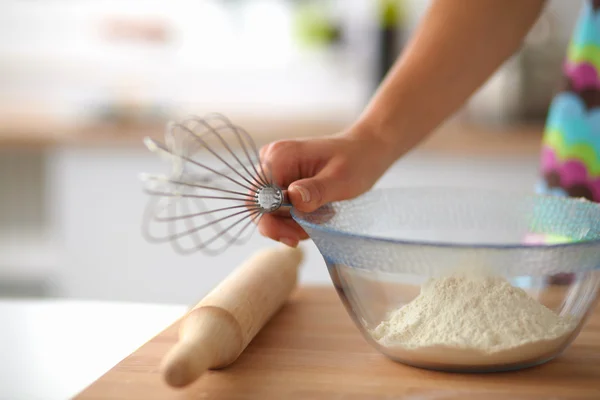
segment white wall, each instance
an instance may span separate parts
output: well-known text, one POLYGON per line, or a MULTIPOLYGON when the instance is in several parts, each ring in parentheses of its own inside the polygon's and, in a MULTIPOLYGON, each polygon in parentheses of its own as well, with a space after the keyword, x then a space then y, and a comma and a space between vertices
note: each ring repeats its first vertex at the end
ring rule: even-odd
MULTIPOLYGON (((367 0, 331 0, 337 3, 350 39, 350 45, 338 53, 309 52, 302 49, 294 35, 294 19, 291 2, 276 0, 259 0, 231 3, 214 0, 143 1, 139 0, 92 2, 76 2, 65 0, 36 1, 6 0, 0 2, 0 111, 35 104, 39 111, 67 117, 80 117, 94 113, 96 107, 118 101, 135 101, 143 105, 160 106, 184 112, 206 108, 249 113, 270 108, 275 112, 309 112, 315 108, 333 111, 357 111, 364 103, 371 90, 371 65, 369 61, 374 50, 373 25, 373 3, 367 0), (165 42, 145 43, 109 40, 104 33, 107 20, 123 17, 144 21, 153 20, 165 27, 169 37, 165 42), (236 8, 223 8, 221 4, 235 4, 236 8)), ((550 0, 549 7, 556 19, 559 36, 565 47, 583 0, 550 0)), ((416 25, 429 4, 430 0, 407 0, 409 31, 416 25)))
POLYGON ((96 108, 118 101, 138 102, 140 106, 164 106, 168 112, 183 113, 200 109, 251 113, 257 109, 269 108, 274 112, 296 113, 317 108, 334 112, 355 109, 363 103, 365 95, 365 58, 341 54, 334 55, 303 51, 294 34, 292 4, 286 1, 272 0, 243 1, 234 3, 214 0, 139 1, 85 1, 51 0, 40 2, 5 0, 0 3, 0 110, 37 104, 38 112, 46 112, 66 118, 93 116, 96 108), (132 23, 154 21, 167 32, 167 40, 153 43, 109 39, 105 33, 108 21, 125 18, 132 23))

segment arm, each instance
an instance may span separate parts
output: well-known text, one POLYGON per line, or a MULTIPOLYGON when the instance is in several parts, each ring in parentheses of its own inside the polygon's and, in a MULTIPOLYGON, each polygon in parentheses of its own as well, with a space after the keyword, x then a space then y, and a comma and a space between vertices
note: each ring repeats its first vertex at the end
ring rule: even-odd
POLYGON ((526 35, 539 16, 545 4, 546 0, 434 0, 407 47, 386 77, 358 122, 353 134, 378 138, 393 149, 392 159, 397 159, 414 147, 447 118, 460 108, 465 101, 493 74, 496 69, 518 49, 526 35))
MULTIPOLYGON (((520 45, 543 8, 546 0, 434 0, 407 48, 392 69, 357 122, 344 132, 324 138, 279 141, 263 148, 262 157, 269 160, 277 184, 288 189, 288 195, 294 207, 301 211, 310 212, 329 202, 353 198, 370 189, 394 161, 414 147, 465 102, 520 45)), ((264 214, 258 226, 262 234, 295 247, 299 240, 307 238, 307 234, 290 218, 264 214)))

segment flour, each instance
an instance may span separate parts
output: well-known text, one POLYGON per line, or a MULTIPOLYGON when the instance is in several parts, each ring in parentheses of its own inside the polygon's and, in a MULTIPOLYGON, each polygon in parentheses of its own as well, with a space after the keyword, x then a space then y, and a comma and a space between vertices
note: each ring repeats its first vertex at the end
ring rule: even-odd
POLYGON ((429 280, 424 284, 419 295, 413 301, 393 312, 370 333, 384 347, 392 348, 398 358, 418 364, 485 366, 541 361, 551 356, 564 345, 577 325, 574 321, 558 315, 528 295, 524 290, 514 287, 502 277, 469 275, 460 275, 429 280))

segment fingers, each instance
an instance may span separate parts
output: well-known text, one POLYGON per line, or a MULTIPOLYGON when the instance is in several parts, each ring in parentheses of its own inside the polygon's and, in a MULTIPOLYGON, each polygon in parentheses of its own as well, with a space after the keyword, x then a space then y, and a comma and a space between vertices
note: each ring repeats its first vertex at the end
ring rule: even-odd
POLYGON ((292 219, 279 217, 269 214, 265 214, 258 223, 259 230, 262 235, 283 243, 291 247, 296 247, 300 240, 308 239, 308 236, 304 230, 292 219))
MULTIPOLYGON (((291 140, 285 140, 272 143, 262 148, 260 152, 261 158, 271 169, 275 183, 280 187, 287 187, 289 200, 295 208, 302 212, 311 212, 329 202, 344 199, 348 192, 348 182, 341 178, 345 176, 343 165, 332 157, 336 153, 331 151, 340 148, 331 146, 332 142, 316 140, 309 141, 291 140)), ((259 223, 259 230, 262 235, 281 242, 293 247, 297 246, 299 241, 309 237, 304 231, 292 218, 279 215, 265 214, 259 223)))
MULTIPOLYGON (((268 144, 260 149, 260 156, 267 175, 272 174, 272 178, 275 184, 281 187, 285 187, 290 183, 299 178, 300 152, 300 146, 297 140, 283 140, 268 144)), ((288 212, 279 211, 263 215, 258 224, 259 232, 264 236, 280 242, 291 247, 297 247, 299 241, 308 238, 307 234, 302 229, 291 217, 288 212)))
POLYGON ((300 178, 301 166, 307 162, 306 156, 302 157, 303 150, 301 141, 295 140, 282 140, 270 144, 262 148, 260 152, 261 159, 266 168, 271 172, 274 183, 281 187, 286 187, 292 182, 300 178))
POLYGON ((288 189, 288 196, 293 206, 301 212, 312 212, 324 205, 331 202, 345 199, 349 197, 355 185, 331 169, 327 168, 320 172, 317 176, 303 179, 293 182, 288 189))
POLYGON ((267 155, 270 151, 270 148, 273 143, 273 142, 261 147, 261 149, 259 151, 259 155, 261 159, 262 160, 266 159, 267 155))

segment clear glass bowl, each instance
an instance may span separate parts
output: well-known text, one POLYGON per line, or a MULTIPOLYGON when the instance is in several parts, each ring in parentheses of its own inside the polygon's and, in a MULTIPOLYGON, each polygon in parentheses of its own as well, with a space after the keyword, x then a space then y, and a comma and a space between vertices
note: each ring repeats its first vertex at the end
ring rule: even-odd
POLYGON ((600 286, 600 204, 577 199, 498 191, 438 188, 397 188, 374 190, 352 200, 331 203, 312 213, 302 213, 294 209, 291 215, 311 237, 325 260, 332 281, 347 311, 366 339, 379 351, 391 359, 421 368, 466 372, 484 372, 514 370, 541 364, 559 355, 576 337, 596 303, 600 286), (460 322, 487 296, 470 298, 464 313, 456 312, 450 320, 439 317, 441 313, 456 309, 460 296, 450 298, 433 312, 431 308, 405 315, 401 336, 382 337, 382 323, 394 313, 418 299, 424 285, 431 279, 444 280, 462 273, 466 277, 476 277, 483 271, 525 291, 527 295, 553 312, 555 317, 569 322, 571 328, 554 338, 507 348, 492 350, 466 344, 477 335, 489 335, 491 343, 506 340, 521 323, 534 324, 535 318, 515 309, 509 319, 514 325, 504 327, 507 335, 494 336, 496 327, 474 333, 474 328, 460 322), (431 339, 432 324, 452 335, 447 341, 431 339), (428 346, 418 347, 415 343, 417 333, 423 338, 429 336, 428 346))

